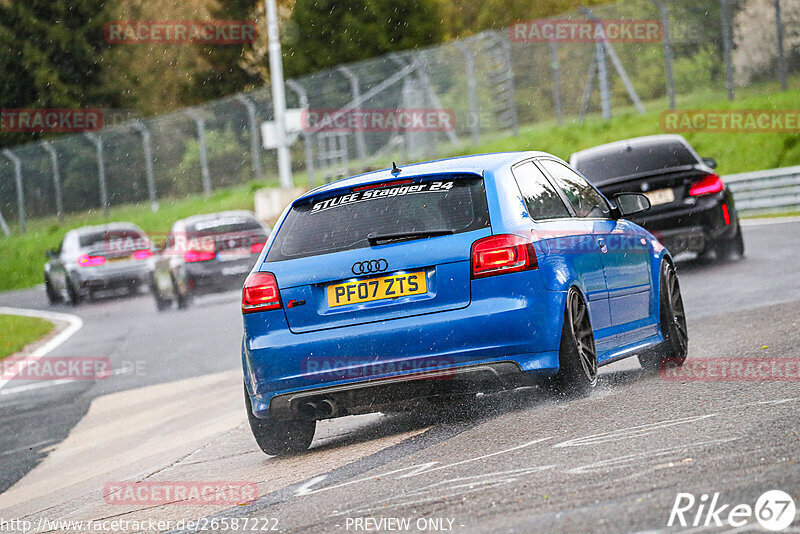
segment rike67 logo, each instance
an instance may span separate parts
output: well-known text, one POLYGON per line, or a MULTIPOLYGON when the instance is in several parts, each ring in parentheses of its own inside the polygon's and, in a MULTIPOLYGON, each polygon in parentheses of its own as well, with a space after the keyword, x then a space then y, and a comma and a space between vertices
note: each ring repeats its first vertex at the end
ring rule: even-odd
POLYGON ((780 531, 786 529, 794 522, 796 511, 795 502, 789 494, 780 490, 765 491, 756 501, 755 505, 726 503, 719 493, 702 494, 699 499, 690 493, 678 493, 670 514, 667 526, 718 527, 728 526, 738 528, 751 524, 755 521, 763 528, 770 531, 780 531))

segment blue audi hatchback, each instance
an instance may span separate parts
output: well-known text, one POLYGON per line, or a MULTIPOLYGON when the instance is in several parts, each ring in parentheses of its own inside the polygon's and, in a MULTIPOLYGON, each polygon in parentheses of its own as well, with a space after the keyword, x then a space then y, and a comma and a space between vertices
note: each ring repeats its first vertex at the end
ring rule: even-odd
POLYGON ((280 217, 242 291, 244 333, 242 348, 246 407, 252 431, 262 451, 273 455, 306 449, 312 443, 316 420, 389 409, 414 399, 446 400, 483 391, 539 383, 562 394, 585 394, 597 383, 597 367, 635 354, 645 368, 657 368, 668 360, 680 365, 686 357, 688 337, 678 281, 670 253, 648 232, 625 218, 650 208, 645 195, 624 192, 610 201, 564 161, 540 151, 467 156, 366 173, 314 189, 294 201, 280 217))

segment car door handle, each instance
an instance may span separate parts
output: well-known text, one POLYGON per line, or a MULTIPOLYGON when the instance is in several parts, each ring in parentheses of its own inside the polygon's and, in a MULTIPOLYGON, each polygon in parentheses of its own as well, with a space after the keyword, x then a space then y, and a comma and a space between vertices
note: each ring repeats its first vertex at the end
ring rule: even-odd
POLYGON ((600 248, 602 253, 607 253, 608 249, 604 238, 599 237, 598 239, 597 237, 597 242, 600 248))

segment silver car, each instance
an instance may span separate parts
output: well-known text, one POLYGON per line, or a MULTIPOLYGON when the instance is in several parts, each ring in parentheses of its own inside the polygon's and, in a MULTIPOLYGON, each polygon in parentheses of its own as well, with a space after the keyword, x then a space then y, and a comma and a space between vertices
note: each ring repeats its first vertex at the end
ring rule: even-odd
POLYGON ((59 248, 47 253, 49 260, 45 266, 45 289, 50 304, 65 301, 75 305, 87 298, 93 298, 98 290, 125 288, 132 292, 149 285, 153 270, 153 248, 150 238, 137 225, 130 223, 112 223, 108 225, 85 227, 68 231, 59 248))

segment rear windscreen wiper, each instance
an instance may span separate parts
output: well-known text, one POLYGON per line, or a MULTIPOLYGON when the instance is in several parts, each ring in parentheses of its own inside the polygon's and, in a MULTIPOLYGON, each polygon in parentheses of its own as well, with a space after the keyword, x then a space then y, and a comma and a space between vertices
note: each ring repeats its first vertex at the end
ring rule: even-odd
POLYGON ((373 246, 394 241, 402 241, 434 237, 454 234, 454 230, 441 229, 443 230, 433 230, 417 231, 377 235, 375 234, 369 234, 367 237, 369 244, 373 246))

